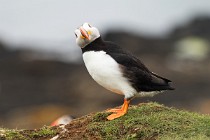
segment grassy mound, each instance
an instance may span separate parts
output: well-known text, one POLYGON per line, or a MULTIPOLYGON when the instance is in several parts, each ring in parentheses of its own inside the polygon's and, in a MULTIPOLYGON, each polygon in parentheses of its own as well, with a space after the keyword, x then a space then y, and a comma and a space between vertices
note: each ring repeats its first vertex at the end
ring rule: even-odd
MULTIPOLYGON (((206 115, 202 115, 185 111, 181 111, 173 108, 169 108, 159 104, 155 103, 149 103, 145 104, 140 104, 136 106, 130 106, 127 114, 115 120, 109 121, 105 118, 111 113, 102 112, 90 114, 74 120, 69 124, 62 128, 58 127, 51 128, 47 127, 44 127, 45 129, 36 130, 32 131, 27 130, 23 131, 16 131, 12 133, 13 137, 17 132, 19 136, 14 138, 18 139, 44 139, 48 139, 53 137, 57 135, 56 140, 75 139, 123 139, 127 140, 146 139, 158 139, 169 140, 173 139, 177 140, 182 139, 201 140, 205 139, 210 139, 210 116, 206 115)), ((4 134, 5 139, 10 138, 8 134, 4 134)))
POLYGON ((124 116, 120 118, 116 119, 112 121, 107 121, 106 118, 110 113, 101 112, 99 113, 93 114, 77 119, 65 127, 68 131, 68 135, 61 135, 58 139, 69 138, 77 139, 78 138, 83 139, 87 138, 88 139, 135 139, 182 139, 210 139, 210 116, 187 112, 188 111, 182 111, 160 105, 156 103, 149 103, 145 104, 141 104, 137 106, 130 106, 128 113, 124 116))

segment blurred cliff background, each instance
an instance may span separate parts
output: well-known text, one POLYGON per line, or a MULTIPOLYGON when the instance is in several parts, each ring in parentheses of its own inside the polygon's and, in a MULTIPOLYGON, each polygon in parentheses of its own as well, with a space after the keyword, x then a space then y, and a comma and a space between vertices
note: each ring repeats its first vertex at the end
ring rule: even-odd
POLYGON ((110 92, 101 87, 93 81, 86 70, 82 60, 80 48, 76 46, 74 32, 75 28, 85 22, 88 22, 99 29, 104 40, 109 40, 117 43, 137 56, 153 71, 172 80, 176 90, 160 94, 152 98, 137 98, 133 100, 132 104, 137 104, 141 102, 156 101, 166 105, 202 113, 210 113, 210 7, 210 1, 206 0, 195 1, 185 0, 170 1, 164 0, 151 1, 153 0, 116 1, 108 0, 104 1, 90 0, 87 2, 62 0, 64 1, 48 0, 18 0, 20 1, 10 0, 6 1, 0 0, 0 126, 11 128, 37 128, 45 124, 48 125, 56 118, 65 114, 70 114, 77 117, 93 112, 121 105, 123 101, 123 96, 117 95, 110 92))

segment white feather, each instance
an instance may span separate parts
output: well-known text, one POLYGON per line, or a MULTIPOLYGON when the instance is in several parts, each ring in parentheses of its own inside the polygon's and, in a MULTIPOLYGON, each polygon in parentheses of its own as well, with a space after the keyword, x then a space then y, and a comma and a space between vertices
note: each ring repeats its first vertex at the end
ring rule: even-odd
POLYGON ((124 94, 126 99, 134 96, 136 94, 136 90, 132 87, 129 81, 124 77, 118 64, 113 58, 108 55, 103 51, 96 51, 98 52, 93 51, 90 51, 83 53, 83 59, 86 67, 89 73, 96 82, 105 88, 119 94, 124 94))

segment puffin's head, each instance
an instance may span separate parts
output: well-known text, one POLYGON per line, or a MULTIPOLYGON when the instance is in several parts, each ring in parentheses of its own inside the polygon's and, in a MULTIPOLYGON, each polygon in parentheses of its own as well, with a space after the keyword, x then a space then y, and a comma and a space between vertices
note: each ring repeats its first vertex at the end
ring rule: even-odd
POLYGON ((65 124, 63 125, 65 125, 71 122, 74 118, 74 117, 68 115, 64 115, 62 116, 54 121, 52 124, 51 122, 51 126, 56 126, 65 124))
POLYGON ((96 39, 100 37, 100 35, 98 29, 94 27, 87 23, 84 23, 84 24, 75 30, 76 41, 77 45, 81 47, 82 48, 83 48, 87 45, 92 42, 96 39))

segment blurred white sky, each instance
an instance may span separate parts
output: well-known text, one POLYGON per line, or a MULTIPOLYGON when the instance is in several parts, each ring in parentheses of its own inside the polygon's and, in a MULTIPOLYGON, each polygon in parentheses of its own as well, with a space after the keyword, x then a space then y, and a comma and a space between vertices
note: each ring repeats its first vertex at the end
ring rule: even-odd
POLYGON ((93 0, 84 1, 78 0, 0 0, 0 39, 6 40, 7 43, 20 45, 23 44, 33 44, 38 46, 42 49, 48 50, 65 52, 75 48, 74 33, 75 28, 82 24, 84 22, 88 22, 97 27, 102 32, 110 28, 114 29, 117 28, 124 28, 129 31, 134 31, 141 34, 152 35, 163 35, 179 24, 186 22, 195 16, 205 14, 210 15, 210 0, 204 0, 195 1, 189 0, 178 0, 174 1, 166 0, 103 0, 105 1, 93 0))

